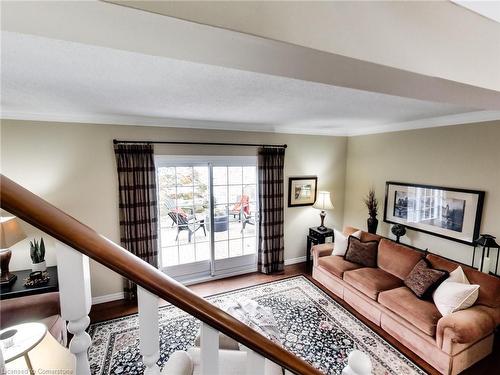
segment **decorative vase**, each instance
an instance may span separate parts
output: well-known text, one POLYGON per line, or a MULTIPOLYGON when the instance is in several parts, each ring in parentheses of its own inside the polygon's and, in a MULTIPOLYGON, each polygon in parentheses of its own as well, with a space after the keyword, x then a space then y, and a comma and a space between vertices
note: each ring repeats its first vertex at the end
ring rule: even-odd
POLYGON ((32 271, 35 272, 42 272, 46 271, 47 267, 46 266, 46 261, 42 261, 44 262, 34 263, 32 263, 32 271))
POLYGON ((375 218, 375 217, 371 217, 367 219, 367 222, 368 232, 372 234, 376 234, 377 229, 378 225, 378 219, 375 218))

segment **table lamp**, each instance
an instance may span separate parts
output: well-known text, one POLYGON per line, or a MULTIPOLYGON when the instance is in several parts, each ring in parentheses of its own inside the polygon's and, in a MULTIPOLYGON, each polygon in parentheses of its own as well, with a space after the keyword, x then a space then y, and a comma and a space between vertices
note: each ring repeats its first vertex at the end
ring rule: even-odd
POLYGON ((0 331, 0 343, 5 364, 4 374, 76 374, 75 361, 75 356, 65 347, 58 342, 48 331, 44 324, 37 322, 31 322, 5 328, 4 330, 0 331), (11 337, 6 340, 2 339, 7 335, 11 337))
POLYGON ((17 276, 9 272, 9 264, 11 257, 11 251, 9 248, 27 237, 26 236, 19 223, 15 217, 0 217, 0 269, 1 273, 0 278, 0 285, 10 284, 16 280, 17 276))
POLYGON ((324 220, 326 216, 326 214, 325 210, 330 210, 334 208, 330 198, 330 192, 326 191, 319 191, 318 196, 315 203, 314 203, 313 207, 321 210, 320 216, 321 220, 321 224, 317 229, 321 231, 325 231, 327 229, 324 225, 324 220))

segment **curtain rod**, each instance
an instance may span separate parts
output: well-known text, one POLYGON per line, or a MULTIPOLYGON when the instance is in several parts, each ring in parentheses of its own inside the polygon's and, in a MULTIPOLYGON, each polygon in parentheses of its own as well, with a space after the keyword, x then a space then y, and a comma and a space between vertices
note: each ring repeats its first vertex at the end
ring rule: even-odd
POLYGON ((114 139, 112 144, 134 144, 132 143, 139 144, 175 144, 180 145, 184 144, 199 145, 227 146, 234 146, 257 147, 264 147, 287 148, 287 144, 262 144, 240 143, 234 143, 212 142, 199 142, 177 141, 140 141, 124 140, 120 140, 114 139))

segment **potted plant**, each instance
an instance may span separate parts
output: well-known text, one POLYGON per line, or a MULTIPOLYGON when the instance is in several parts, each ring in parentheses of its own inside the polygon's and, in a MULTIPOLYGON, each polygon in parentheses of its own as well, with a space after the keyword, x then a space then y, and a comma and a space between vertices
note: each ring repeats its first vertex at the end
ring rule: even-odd
POLYGON ((364 202, 368 210, 369 217, 367 220, 368 233, 376 234, 377 229, 378 225, 378 219, 376 218, 378 214, 378 201, 375 195, 375 189, 372 187, 369 191, 368 195, 365 197, 364 202))
POLYGON ((44 242, 42 237, 39 243, 35 238, 33 241, 30 241, 30 254, 32 262, 32 272, 41 271, 46 271, 45 252, 45 247, 44 242))

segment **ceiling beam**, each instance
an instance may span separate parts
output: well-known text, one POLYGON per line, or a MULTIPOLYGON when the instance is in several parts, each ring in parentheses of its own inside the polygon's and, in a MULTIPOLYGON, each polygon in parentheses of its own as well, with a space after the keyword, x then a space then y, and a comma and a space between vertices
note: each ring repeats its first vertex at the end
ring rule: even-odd
MULTIPOLYGON (((500 27, 500 23, 485 18, 449 1, 209 1, 104 0, 110 2, 202 24, 209 25, 358 59, 426 75, 500 91, 500 27)), ((500 10, 500 2, 466 1, 473 6, 500 10)))
POLYGON ((2 30, 123 50, 261 73, 398 96, 489 110, 500 110, 500 92, 406 71, 322 51, 177 19, 156 14, 98 1, 72 2, 59 1, 51 2, 8 2, 2 2, 2 30))

